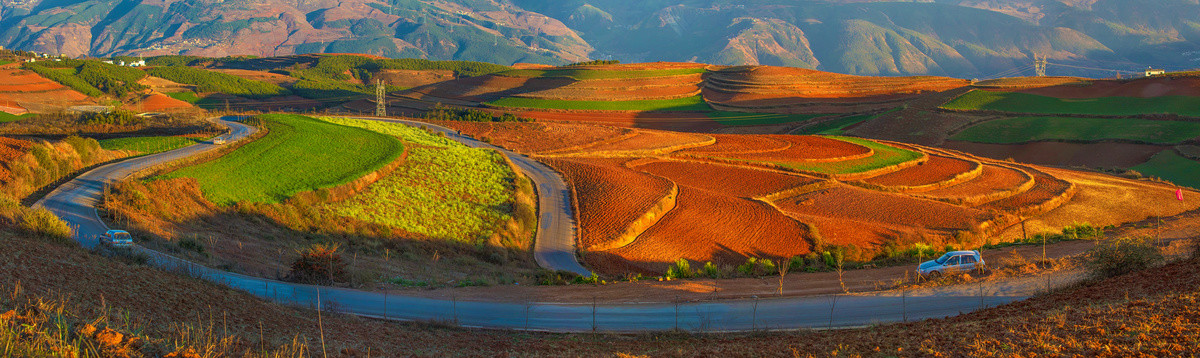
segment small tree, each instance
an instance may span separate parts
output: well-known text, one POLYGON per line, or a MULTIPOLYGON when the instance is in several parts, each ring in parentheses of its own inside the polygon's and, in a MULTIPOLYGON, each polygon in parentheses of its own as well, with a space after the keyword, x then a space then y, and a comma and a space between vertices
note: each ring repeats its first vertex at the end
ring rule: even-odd
POLYGON ((783 286, 784 280, 791 266, 791 259, 785 264, 781 264, 777 266, 777 268, 779 275, 779 285, 778 287, 780 297, 783 295, 783 286))
POLYGON ((329 284, 346 281, 347 274, 345 270, 347 265, 338 252, 340 245, 335 243, 331 244, 323 244, 317 243, 297 252, 301 255, 293 262, 289 276, 294 281, 299 282, 321 284, 329 284))

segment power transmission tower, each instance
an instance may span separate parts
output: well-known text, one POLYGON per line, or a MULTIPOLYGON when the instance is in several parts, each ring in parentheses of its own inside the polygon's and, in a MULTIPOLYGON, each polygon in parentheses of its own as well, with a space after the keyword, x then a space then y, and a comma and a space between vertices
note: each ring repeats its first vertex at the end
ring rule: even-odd
POLYGON ((384 85, 382 79, 377 79, 375 93, 376 91, 376 116, 386 116, 386 90, 384 85))
POLYGON ((1034 63, 1036 76, 1041 77, 1046 76, 1046 68, 1048 63, 1047 56, 1034 54, 1034 63))

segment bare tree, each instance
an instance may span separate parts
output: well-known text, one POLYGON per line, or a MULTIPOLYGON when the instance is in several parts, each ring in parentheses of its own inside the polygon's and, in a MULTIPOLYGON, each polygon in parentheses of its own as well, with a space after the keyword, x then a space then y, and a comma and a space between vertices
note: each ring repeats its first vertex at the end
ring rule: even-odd
POLYGON ((835 257, 836 263, 836 271, 838 275, 839 283, 844 293, 849 293, 844 282, 843 276, 844 272, 844 252, 838 252, 835 257))
POLYGON ((790 259, 780 263, 777 267, 779 275, 779 280, 778 291, 780 296, 784 295, 783 294, 783 285, 785 277, 789 270, 791 262, 790 259))

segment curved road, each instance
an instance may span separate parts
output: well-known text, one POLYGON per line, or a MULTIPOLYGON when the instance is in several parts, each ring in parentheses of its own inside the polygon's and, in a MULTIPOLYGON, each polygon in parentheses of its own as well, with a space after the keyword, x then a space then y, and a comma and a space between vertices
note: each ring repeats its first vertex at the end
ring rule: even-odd
MULTIPOLYGON (((948 316, 1023 299, 1033 294, 1027 288, 1039 285, 1017 280, 996 286, 962 287, 944 287, 903 294, 891 293, 697 302, 616 304, 530 302, 522 303, 459 301, 452 298, 424 298, 291 283, 247 276, 206 267, 139 246, 132 249, 149 257, 149 264, 214 282, 283 304, 305 307, 322 307, 349 314, 400 320, 444 321, 470 327, 569 332, 597 331, 624 332, 662 331, 676 329, 704 332, 847 327, 948 316)), ((59 187, 34 206, 44 206, 76 227, 76 239, 85 247, 95 247, 95 237, 107 230, 94 209, 106 184, 125 178, 140 169, 216 149, 216 144, 205 143, 177 150, 132 159, 94 169, 59 187)), ((560 217, 543 215, 539 239, 542 233, 571 232, 570 240, 547 243, 548 255, 539 255, 538 262, 554 266, 576 264, 573 252, 574 227, 569 220, 559 220, 563 213, 560 217)), ((542 206, 569 205, 568 192, 538 183, 542 206)), ((505 151, 530 177, 554 173, 535 162, 505 151)), ((254 133, 254 129, 222 118, 220 122, 231 127, 230 142, 254 133)), ((459 135, 452 130, 418 122, 369 118, 425 126, 443 131, 469 145, 487 146, 459 135)))

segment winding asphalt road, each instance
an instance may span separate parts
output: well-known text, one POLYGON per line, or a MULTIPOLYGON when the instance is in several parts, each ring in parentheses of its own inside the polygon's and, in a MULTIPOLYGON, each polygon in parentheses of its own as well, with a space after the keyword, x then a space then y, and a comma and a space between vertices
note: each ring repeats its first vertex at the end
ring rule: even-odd
MULTIPOLYGON (((387 319, 449 322, 470 327, 567 332, 601 331, 612 332, 662 331, 675 329, 704 332, 850 327, 949 316, 1027 298, 1038 284, 1016 280, 977 287, 943 287, 912 292, 714 301, 710 302, 667 302, 616 304, 531 302, 527 303, 460 301, 453 298, 425 298, 292 283, 247 276, 206 267, 159 252, 136 246, 133 250, 148 257, 152 265, 222 284, 277 303, 387 319)), ((34 205, 48 208, 76 228, 76 240, 86 247, 96 246, 95 237, 108 229, 96 213, 95 207, 103 192, 104 185, 127 177, 140 169, 214 150, 218 146, 210 142, 172 151, 132 159, 94 169, 61 186, 34 205)), ((542 241, 543 233, 572 233, 546 243, 547 254, 538 256, 538 263, 554 267, 578 265, 573 252, 574 228, 569 211, 543 210, 538 242, 542 241), (558 215, 544 215, 549 211, 557 211, 558 215)), ((538 182, 542 208, 570 207, 568 190, 538 182)), ((553 175, 553 171, 521 156, 505 151, 536 182, 541 175, 553 175)), ((460 136, 452 130, 418 122, 371 118, 434 128, 469 145, 483 147, 488 145, 460 136)), ((230 127, 229 142, 253 134, 254 129, 223 118, 219 121, 230 127)))

